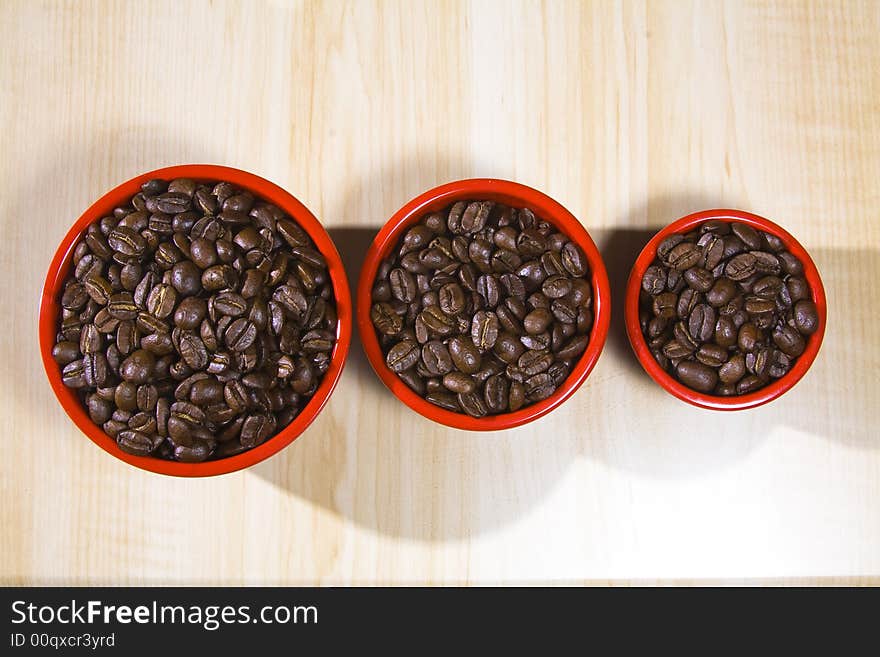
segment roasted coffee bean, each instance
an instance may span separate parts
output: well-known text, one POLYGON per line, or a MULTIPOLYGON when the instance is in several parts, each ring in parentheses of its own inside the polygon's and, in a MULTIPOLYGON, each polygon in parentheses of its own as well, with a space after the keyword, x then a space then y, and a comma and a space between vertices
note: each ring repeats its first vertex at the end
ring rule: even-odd
POLYGON ((93 324, 87 324, 82 327, 80 338, 79 351, 83 354, 87 354, 100 352, 103 346, 103 337, 98 328, 93 324))
POLYGON ((170 285, 160 283, 151 290, 146 300, 146 308, 149 313, 155 317, 160 318, 166 318, 173 312, 177 301, 177 291, 170 285))
POLYGON ((55 361, 62 367, 80 358, 81 354, 78 344, 74 342, 62 340, 56 343, 53 348, 52 354, 55 361))
POLYGON ((481 396, 474 392, 460 393, 455 396, 458 402, 458 407, 466 414, 477 418, 484 417, 488 412, 486 405, 481 396))
POLYGON ((391 370, 397 372, 401 372, 412 367, 418 362, 420 354, 418 345, 408 340, 403 340, 392 347, 389 351, 386 357, 386 363, 391 370))
POLYGON ((732 223, 731 228, 732 232, 750 249, 759 249, 762 243, 761 237, 757 231, 748 225, 740 223, 732 223))
POLYGON ((451 392, 459 394, 462 393, 470 393, 474 391, 476 387, 476 383, 472 377, 459 371, 452 371, 443 376, 442 382, 444 387, 451 392))
POLYGON ((696 359, 703 364, 711 367, 718 368, 726 361, 728 354, 727 349, 717 344, 706 343, 702 345, 695 354, 696 359))
POLYGON ((254 447, 264 442, 272 432, 274 428, 274 421, 269 415, 263 414, 254 414, 247 417, 243 423, 240 434, 240 440, 242 445, 246 447, 254 447))
POLYGON ((751 253, 742 253, 735 256, 728 261, 724 271, 726 276, 733 281, 741 282, 752 276, 757 271, 756 264, 756 257, 751 253))
POLYGON ((243 351, 253 344, 257 336, 257 330, 253 323, 244 318, 238 318, 229 324, 224 334, 224 341, 227 346, 234 351, 239 352, 243 351))
MULTIPOLYGON (((678 234, 673 234, 666 237, 658 244, 656 252, 659 259, 665 262, 673 248, 685 240, 684 235, 678 234)), ((645 290, 650 293, 651 293, 651 290, 645 290)), ((665 281, 665 273, 663 277, 665 281)))
POLYGON ((540 401, 549 397, 555 392, 557 386, 550 375, 546 373, 540 373, 525 379, 524 383, 526 399, 532 402, 540 401))
POLYGON ((422 363, 431 375, 437 376, 441 376, 450 372, 454 366, 449 350, 445 344, 437 339, 424 344, 421 350, 421 355, 422 363))
POLYGON ((441 310, 448 315, 456 315, 460 313, 464 310, 466 303, 466 298, 463 288, 457 283, 452 282, 444 285, 438 290, 438 303, 441 310))
POLYGON ((406 303, 410 303, 416 298, 417 290, 415 279, 411 273, 401 268, 396 268, 391 271, 389 275, 389 280, 392 296, 398 300, 406 303))
POLYGON ((158 402, 159 394, 157 387, 152 384, 145 384, 137 387, 136 398, 137 407, 144 412, 152 412, 155 408, 158 402))
POLYGON ((510 383, 508 379, 501 375, 494 375, 487 378, 484 385, 484 400, 488 413, 502 413, 506 411, 509 406, 510 400, 510 383))
POLYGON ((528 377, 548 370, 554 361, 554 354, 542 351, 528 350, 520 356, 517 362, 518 367, 524 376, 528 377))
POLYGON ((671 249, 667 257, 667 264, 674 269, 682 272, 686 270, 699 265, 703 259, 701 250, 695 243, 688 241, 680 243, 671 249))
POLYGON ((718 376, 715 370, 700 362, 685 360, 679 363, 676 368, 676 373, 680 381, 689 387, 701 392, 711 392, 715 387, 718 380, 718 376))
POLYGON ((646 271, 642 279, 642 289, 650 295, 658 295, 666 289, 667 273, 660 265, 652 265, 646 271))
POLYGON ((121 450, 134 455, 143 456, 151 454, 162 442, 161 437, 155 434, 151 435, 143 432, 127 429, 117 432, 116 438, 117 444, 121 450))
POLYGON ((563 248, 561 254, 563 266, 569 275, 576 278, 585 276, 588 270, 588 266, 586 257, 580 247, 573 242, 567 242, 563 248))
POLYGON ((702 224, 698 231, 667 237, 658 246, 656 260, 648 266, 641 282, 640 322, 650 350, 659 364, 685 384, 702 392, 725 396, 750 393, 791 370, 793 360, 804 352, 807 336, 818 328, 818 320, 808 287, 801 277, 804 265, 788 251, 778 237, 758 231, 747 225, 715 221, 702 224), (693 259, 692 246, 699 248, 703 262, 693 264, 682 271, 682 262, 693 259), (672 322, 668 308, 672 305, 682 322, 672 322), (718 371, 715 383, 705 368, 718 371), (799 324, 798 303, 804 303, 799 324))
POLYGON ((136 385, 140 385, 145 384, 150 381, 155 365, 155 356, 149 351, 142 349, 138 349, 125 359, 120 366, 120 375, 124 380, 136 385))
POLYGON ((819 324, 818 312, 815 303, 808 299, 801 299, 794 305, 794 322, 795 326, 799 332, 805 335, 811 335, 818 330, 819 324))
POLYGON ((191 402, 199 406, 208 406, 213 404, 217 404, 224 401, 224 385, 215 378, 209 377, 194 382, 189 393, 189 398, 191 402))
POLYGON ((84 282, 83 286, 91 299, 102 306, 107 304, 113 292, 113 286, 107 279, 99 275, 93 275, 84 282))
MULTIPOLYGON (((506 332, 499 335, 493 348, 493 353, 501 360, 506 363, 513 363, 517 362, 520 356, 527 350, 515 333, 506 332)), ((456 366, 463 371, 468 371, 462 368, 461 364, 457 363, 456 366)), ((452 341, 449 346, 452 348, 452 341)))
POLYGON ((711 339, 714 333, 716 320, 715 310, 707 304, 699 304, 693 310, 688 320, 688 334, 696 341, 701 342, 705 342, 711 339))
POLYGON ((804 271, 803 265, 800 260, 788 251, 781 251, 777 256, 782 271, 787 275, 799 277, 803 275, 804 271))
POLYGON ((398 314, 391 305, 386 302, 381 302, 373 305, 371 309, 371 320, 376 328, 384 335, 395 335, 401 331, 403 326, 403 319, 402 315, 398 314))
MULTIPOLYGON (((685 288, 678 297, 673 293, 667 293, 655 296, 654 308, 655 316, 657 313, 657 303, 656 299, 667 294, 671 294, 672 299, 675 299, 675 315, 680 319, 685 319, 689 317, 697 305, 701 303, 703 298, 701 294, 692 288, 685 288)), ((666 300, 662 303, 665 307, 670 301, 666 300)), ((663 319, 672 319, 668 315, 663 319)))
POLYGON ((481 310, 474 315, 471 326, 471 338, 474 344, 481 353, 490 350, 494 345, 499 333, 499 324, 497 316, 494 312, 481 310))
POLYGON ((705 268, 710 271, 717 267, 723 258, 724 254, 724 242, 722 237, 712 232, 708 232, 703 234, 696 244, 702 248, 702 253, 705 260, 705 268))
POLYGON ((784 353, 791 358, 795 358, 801 355, 805 348, 805 341, 799 330, 786 325, 782 325, 774 330, 772 335, 772 339, 776 346, 784 353))
MULTIPOLYGON (((680 298, 671 292, 665 292, 654 297, 652 309, 655 316, 667 320, 672 319, 676 314, 680 298)), ((685 299, 684 304, 689 304, 691 299, 696 299, 691 295, 690 297, 681 297, 685 299)))
POLYGON ((186 330, 193 330, 199 328, 207 313, 207 305, 204 299, 198 297, 190 296, 181 301, 174 313, 174 323, 178 328, 186 330))
POLYGON ((714 277, 710 271, 701 267, 692 267, 684 272, 684 278, 688 286, 698 292, 707 292, 712 288, 715 281, 714 277))

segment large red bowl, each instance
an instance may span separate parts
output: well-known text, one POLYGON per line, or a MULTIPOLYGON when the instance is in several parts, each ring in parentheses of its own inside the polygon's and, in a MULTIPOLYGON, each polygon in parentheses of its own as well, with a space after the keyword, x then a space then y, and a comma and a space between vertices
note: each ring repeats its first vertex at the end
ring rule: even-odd
POLYGON ((698 212, 677 220, 660 231, 649 241, 636 260, 628 280, 625 299, 625 324, 630 343, 639 361, 651 378, 667 391, 682 400, 699 407, 716 410, 740 410, 759 406, 775 399, 791 389, 805 374, 816 358, 825 332, 827 311, 825 292, 818 270, 809 255, 796 239, 781 227, 766 218, 739 210, 716 209, 698 212), (662 368, 653 357, 641 330, 639 319, 639 299, 642 277, 655 258, 658 244, 671 234, 688 232, 708 220, 743 223, 779 237, 787 249, 803 263, 804 277, 808 284, 819 315, 819 329, 807 339, 805 350, 787 374, 753 393, 728 397, 715 396, 699 392, 685 386, 662 368))
POLYGON ((352 306, 346 275, 339 255, 331 239, 320 223, 302 203, 278 186, 256 175, 236 169, 217 165, 179 165, 160 169, 142 174, 112 189, 86 210, 64 237, 50 265, 41 296, 39 322, 39 341, 44 367, 55 395, 70 418, 97 445, 114 456, 136 467, 162 474, 193 477, 225 474, 253 465, 273 455, 287 446, 307 428, 324 407, 339 380, 350 346, 352 331, 352 306), (332 354, 331 364, 314 395, 293 422, 273 437, 257 447, 231 457, 198 463, 185 463, 128 454, 120 449, 114 440, 93 423, 74 391, 63 384, 60 369, 51 355, 58 327, 59 300, 63 284, 71 269, 73 251, 80 236, 89 225, 112 212, 115 207, 123 205, 140 190, 142 183, 152 178, 171 179, 181 177, 190 178, 199 181, 226 181, 280 207, 307 232, 326 259, 333 287, 338 317, 337 339, 332 354))
POLYGON ((410 201, 394 214, 381 230, 368 250, 358 283, 356 318, 363 345, 370 364, 384 384, 405 404, 423 416, 447 426, 470 430, 500 430, 523 425, 548 413, 559 406, 575 392, 586 379, 599 358, 607 336, 610 319, 610 291, 606 268, 597 248, 587 232, 578 220, 559 203, 539 191, 514 182, 492 179, 470 179, 449 183, 428 191, 410 201), (371 291, 380 263, 391 253, 407 229, 416 223, 427 213, 439 210, 456 201, 470 199, 490 200, 517 207, 528 207, 540 218, 547 221, 580 246, 588 259, 594 298, 594 321, 587 349, 574 366, 569 376, 549 398, 511 413, 475 418, 465 414, 448 411, 428 402, 413 391, 386 365, 370 316, 371 291))

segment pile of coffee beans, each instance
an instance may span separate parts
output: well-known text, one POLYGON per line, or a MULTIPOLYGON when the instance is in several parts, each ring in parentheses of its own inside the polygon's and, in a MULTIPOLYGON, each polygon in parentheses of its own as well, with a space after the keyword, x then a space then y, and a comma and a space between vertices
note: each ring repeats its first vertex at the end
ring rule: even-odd
POLYGON ((63 287, 59 325, 53 356, 61 368, 64 385, 76 389, 90 416, 125 452, 189 462, 228 457, 259 445, 289 424, 312 396, 328 368, 336 338, 337 314, 326 262, 304 230, 279 208, 225 182, 206 184, 187 179, 147 181, 129 203, 88 227, 73 254, 73 271, 63 287))
POLYGON ((662 367, 686 386, 700 392, 722 396, 741 395, 756 391, 786 374, 805 349, 806 338, 819 328, 818 314, 804 275, 803 265, 775 235, 756 230, 749 225, 713 220, 686 234, 672 234, 658 245, 656 258, 641 280, 640 311, 641 328, 653 356, 662 367))
POLYGON ((380 265, 372 291, 371 318, 388 366, 417 394, 441 408, 475 417, 511 412, 551 396, 568 376, 573 365, 586 348, 593 322, 592 295, 587 258, 579 246, 527 208, 516 208, 479 200, 457 202, 441 212, 429 213, 407 231, 391 256, 380 265))

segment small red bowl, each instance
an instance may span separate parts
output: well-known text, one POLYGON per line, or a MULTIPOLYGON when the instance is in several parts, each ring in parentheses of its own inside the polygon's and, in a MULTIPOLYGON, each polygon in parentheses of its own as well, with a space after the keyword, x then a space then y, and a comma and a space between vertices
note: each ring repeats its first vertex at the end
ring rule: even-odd
POLYGON ((402 402, 423 416, 442 424, 461 429, 482 431, 499 430, 520 426, 545 415, 560 405, 574 393, 586 379, 599 358, 608 333, 610 318, 610 289, 605 265, 597 248, 587 232, 577 219, 560 204, 541 192, 514 182, 492 179, 468 179, 449 183, 430 190, 413 199, 394 214, 377 235, 367 253, 358 283, 356 319, 364 349, 372 367, 383 382, 402 402), (587 348, 557 391, 546 399, 514 412, 477 418, 443 409, 421 398, 387 367, 370 316, 372 286, 380 264, 396 246, 407 229, 418 222, 425 214, 442 209, 455 201, 472 199, 489 200, 517 207, 528 207, 541 219, 547 221, 580 246, 588 259, 594 298, 594 321, 587 348))
POLYGON ((309 426, 326 404, 340 377, 347 356, 352 334, 352 305, 346 275, 339 255, 331 239, 320 223, 302 203, 278 186, 256 175, 233 168, 214 165, 179 165, 160 169, 142 174, 112 189, 86 210, 64 237, 53 258, 44 285, 40 303, 39 330, 40 349, 45 370, 55 394, 65 411, 79 428, 97 445, 117 458, 139 468, 162 474, 191 477, 225 474, 256 464, 285 448, 309 426), (338 317, 337 340, 332 353, 330 366, 313 397, 291 424, 259 446, 231 457, 198 463, 184 463, 156 458, 131 455, 121 450, 114 440, 93 423, 74 391, 63 384, 59 367, 52 356, 58 325, 59 299, 63 285, 71 269, 73 252, 80 236, 89 225, 112 213, 114 208, 125 203, 140 190, 142 183, 153 178, 172 179, 182 177, 198 181, 226 181, 280 207, 307 232, 326 259, 333 287, 338 317))
POLYGON ((817 356, 825 331, 827 308, 824 288, 818 270, 807 252, 794 237, 778 225, 763 217, 739 210, 715 209, 694 213, 672 223, 657 233, 648 243, 637 258, 628 280, 625 299, 625 324, 630 343, 639 361, 651 378, 671 394, 684 401, 699 407, 715 410, 740 410, 755 407, 772 401, 792 388, 805 374, 817 356), (805 350, 785 376, 752 393, 744 395, 725 397, 705 394, 686 387, 663 369, 653 357, 642 333, 639 320, 639 300, 642 277, 655 258, 658 244, 671 234, 687 232, 710 219, 733 223, 743 223, 779 237, 787 249, 803 263, 804 277, 810 288, 813 300, 816 305, 820 322, 819 329, 808 338, 805 350))

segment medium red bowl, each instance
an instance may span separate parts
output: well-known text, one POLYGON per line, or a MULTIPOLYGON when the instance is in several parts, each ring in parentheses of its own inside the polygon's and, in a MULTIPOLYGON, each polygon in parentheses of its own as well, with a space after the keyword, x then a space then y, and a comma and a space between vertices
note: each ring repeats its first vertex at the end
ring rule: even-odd
POLYGON ((606 268, 597 248, 587 232, 577 219, 560 204, 541 192, 518 183, 492 179, 470 179, 449 183, 430 190, 413 199, 396 212, 377 235, 367 253, 358 284, 356 318, 363 346, 371 365, 384 384, 405 404, 422 415, 441 424, 467 430, 500 430, 523 425, 548 413, 560 405, 574 393, 586 379, 599 358, 607 336, 610 319, 610 291, 606 268), (426 401, 409 388, 386 364, 370 317, 371 291, 379 266, 396 246, 407 229, 418 222, 425 214, 442 209, 457 200, 490 200, 517 207, 528 207, 541 219, 546 220, 581 247, 589 262, 594 298, 594 321, 587 348, 557 391, 548 398, 514 412, 477 418, 443 409, 426 401))
POLYGON ((765 218, 744 211, 724 209, 715 209, 698 212, 677 220, 660 231, 649 241, 636 260, 628 280, 625 299, 625 323, 630 343, 639 361, 651 378, 667 391, 682 400, 699 407, 716 410, 739 410, 759 406, 775 399, 791 389, 805 374, 817 356, 825 331, 827 310, 825 292, 818 270, 809 255, 796 239, 778 225, 765 218), (687 232, 708 220, 718 220, 730 223, 740 222, 779 237, 787 249, 803 263, 804 277, 808 284, 819 315, 819 329, 808 338, 805 350, 787 374, 757 391, 744 395, 723 397, 701 393, 685 386, 664 370, 652 356, 641 329, 639 319, 639 300, 642 277, 655 258, 658 244, 671 234, 687 232))
POLYGON ((305 206, 290 194, 271 182, 248 172, 218 165, 179 165, 160 169, 142 174, 112 189, 86 210, 64 237, 53 258, 44 285, 40 304, 39 327, 40 348, 45 370, 57 398, 74 423, 97 445, 114 456, 136 467, 163 474, 192 477, 225 474, 253 465, 275 454, 287 446, 307 428, 324 407, 339 380, 347 356, 352 334, 352 310, 351 299, 343 264, 331 239, 320 223, 305 206), (338 317, 337 340, 332 353, 331 364, 314 395, 294 421, 276 435, 257 447, 231 457, 198 463, 185 463, 128 454, 120 449, 114 440, 93 423, 74 391, 63 384, 59 367, 52 357, 60 308, 59 300, 63 284, 71 269, 73 252, 80 236, 89 225, 112 213, 114 208, 125 203, 140 190, 142 183, 152 178, 171 179, 182 177, 190 178, 200 181, 226 181, 280 207, 307 232, 326 259, 333 287, 338 317))

